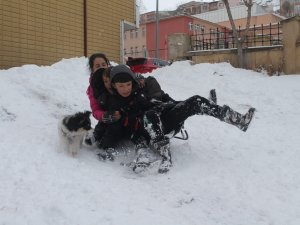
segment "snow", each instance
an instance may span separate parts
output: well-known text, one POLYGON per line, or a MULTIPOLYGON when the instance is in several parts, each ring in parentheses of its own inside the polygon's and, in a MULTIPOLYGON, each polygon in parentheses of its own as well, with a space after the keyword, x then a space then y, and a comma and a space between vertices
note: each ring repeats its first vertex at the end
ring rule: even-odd
POLYGON ((234 68, 228 63, 190 65, 189 61, 177 62, 148 74, 156 77, 164 90, 177 100, 182 100, 196 94, 207 97, 210 89, 216 88, 219 105, 226 104, 244 114, 251 106, 257 109, 255 116, 247 132, 243 132, 235 127, 208 116, 193 116, 184 123, 190 137, 188 141, 172 139, 171 144, 173 166, 169 173, 162 175, 153 170, 141 175, 134 174, 130 168, 121 166, 119 161, 113 162, 102 162, 98 160, 93 149, 83 148, 75 158, 69 156, 58 145, 57 125, 60 118, 64 115, 90 109, 86 93, 89 77, 86 57, 63 60, 50 66, 27 65, 0 71, 0 225, 7 225, 78 225, 151 225, 155 224, 168 225, 180 224, 187 225, 272 225, 300 225, 300 155, 299 151, 300 139, 300 76, 288 75, 270 77, 264 73, 234 68))

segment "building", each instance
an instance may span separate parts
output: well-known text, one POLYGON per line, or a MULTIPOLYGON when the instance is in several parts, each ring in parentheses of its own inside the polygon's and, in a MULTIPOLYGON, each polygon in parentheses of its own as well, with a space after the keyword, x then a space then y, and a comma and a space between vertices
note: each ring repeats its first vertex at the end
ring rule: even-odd
POLYGON ((71 1, 65 0, 51 0, 47 1, 33 0, 12 0, 8 1, 0 1, 0 69, 29 64, 48 65, 65 58, 88 56, 96 52, 103 52, 107 54, 111 60, 118 62, 122 61, 121 56, 123 57, 123 39, 122 34, 124 30, 133 28, 135 24, 136 8, 135 0, 129 0, 121 3, 117 0, 110 0, 109 2, 104 0, 75 0, 71 1))
MULTIPOLYGON (((182 4, 176 9, 177 15, 181 14, 188 15, 194 15, 203 13, 207 12, 221 9, 225 7, 223 1, 213 1, 209 2, 197 1, 192 1, 184 4, 182 4)), ((240 5, 244 5, 243 0, 229 0, 229 6, 231 7, 240 5)))
MULTIPOLYGON (((199 32, 206 32, 207 29, 212 29, 221 28, 221 26, 207 21, 190 16, 184 15, 179 15, 177 16, 169 17, 159 20, 159 41, 158 45, 159 49, 159 53, 158 58, 169 60, 168 45, 168 36, 175 33, 181 33, 189 35, 192 35, 199 32)), ((128 30, 126 33, 126 42, 125 46, 131 51, 125 56, 142 57, 147 56, 151 57, 155 57, 156 45, 156 22, 149 22, 151 23, 141 24, 140 28, 144 30, 146 35, 137 36, 135 40, 131 40, 131 42, 136 44, 133 46, 128 46, 127 36, 130 35, 128 30), (135 54, 135 49, 138 49, 137 54, 135 54), (138 46, 137 43, 142 43, 142 45, 138 46), (144 40, 137 40, 141 38, 144 40), (131 54, 133 49, 133 54, 131 54)), ((134 35, 132 35, 133 39, 134 39, 134 35)), ((141 33, 140 31, 137 33, 141 33)))
MULTIPOLYGON (((226 8, 222 8, 222 9, 217 10, 199 14, 195 15, 194 16, 201 19, 207 20, 214 23, 217 23, 225 21, 229 21, 229 20, 226 8)), ((237 6, 231 7, 231 12, 234 20, 237 19, 246 18, 247 16, 247 7, 244 5, 239 5, 237 6)), ((251 7, 251 12, 252 16, 255 16, 270 13, 273 11, 271 6, 264 6, 254 3, 252 9, 251 7)))
MULTIPOLYGON (((140 22, 141 24, 151 22, 156 21, 156 11, 152 11, 150 12, 145 13, 141 15, 140 16, 140 22)), ((159 11, 159 17, 160 19, 168 17, 175 15, 176 15, 176 11, 159 11)))
POLYGON ((198 14, 209 11, 209 3, 203 2, 192 1, 184 4, 182 4, 175 10, 179 13, 177 14, 191 15, 198 14))
MULTIPOLYGON (((252 16, 250 22, 250 27, 255 25, 256 26, 267 25, 277 23, 284 19, 286 19, 285 18, 277 14, 272 13, 268 13, 266 14, 252 16)), ((244 28, 246 27, 247 18, 241 18, 239 19, 235 19, 234 22, 237 28, 239 27, 244 28)), ((231 26, 230 21, 222 21, 224 22, 219 22, 218 24, 225 27, 231 28, 231 26)))
POLYGON ((144 23, 139 25, 141 26, 137 29, 133 29, 125 32, 124 39, 124 56, 127 57, 146 57, 148 54, 146 48, 146 24, 144 23))

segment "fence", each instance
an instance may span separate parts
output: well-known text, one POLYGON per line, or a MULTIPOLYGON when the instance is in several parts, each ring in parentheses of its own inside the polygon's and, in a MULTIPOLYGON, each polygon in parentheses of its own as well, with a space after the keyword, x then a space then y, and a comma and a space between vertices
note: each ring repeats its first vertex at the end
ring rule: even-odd
MULTIPOLYGON (((236 45, 232 30, 225 28, 210 29, 208 33, 200 32, 195 35, 191 35, 191 47, 192 51, 202 50, 225 49, 236 48, 236 45)), ((246 36, 245 35, 245 29, 241 29, 240 25, 238 28, 238 33, 239 37, 245 37, 244 46, 247 47, 270 46, 277 45, 282 45, 282 27, 280 23, 270 24, 250 27, 246 36)))

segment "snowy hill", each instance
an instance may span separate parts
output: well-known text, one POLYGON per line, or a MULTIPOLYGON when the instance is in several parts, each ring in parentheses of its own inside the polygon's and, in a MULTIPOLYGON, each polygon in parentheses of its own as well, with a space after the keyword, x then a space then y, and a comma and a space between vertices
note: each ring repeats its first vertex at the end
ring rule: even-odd
POLYGON ((250 106, 255 107, 257 111, 247 133, 209 116, 194 116, 186 121, 185 126, 190 136, 188 141, 173 139, 171 144, 174 166, 168 174, 162 175, 153 170, 143 175, 136 175, 127 167, 121 166, 119 161, 113 162, 100 162, 92 149, 83 148, 76 158, 72 158, 59 148, 57 134, 58 119, 65 115, 89 109, 89 102, 85 93, 89 77, 86 58, 76 58, 61 61, 51 66, 41 67, 30 65, 0 71, 0 225, 76 225, 151 225, 155 224, 168 225, 285 225, 300 225, 300 138, 300 76, 282 76, 270 77, 262 73, 233 68, 229 63, 192 65, 187 62, 177 62, 170 66, 155 71, 151 74, 157 78, 164 90, 177 100, 182 100, 195 94, 207 97, 210 89, 216 88, 219 105, 227 104, 241 113, 245 113, 250 106))

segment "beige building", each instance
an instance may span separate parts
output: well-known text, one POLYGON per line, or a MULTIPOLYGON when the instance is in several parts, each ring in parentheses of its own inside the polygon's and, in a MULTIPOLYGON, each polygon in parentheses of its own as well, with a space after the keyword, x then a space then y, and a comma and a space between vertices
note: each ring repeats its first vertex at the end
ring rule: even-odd
POLYGON ((117 0, 46 0, 0 0, 0 68, 3 69, 26 64, 48 65, 65 58, 88 56, 96 52, 103 52, 107 54, 111 60, 118 62, 122 61, 123 49, 123 30, 132 29, 135 23, 136 9, 135 0, 127 0, 121 2, 117 0))
MULTIPOLYGON (((279 14, 273 14, 269 13, 267 14, 252 16, 250 22, 250 26, 254 26, 255 25, 258 27, 262 25, 267 25, 280 22, 280 21, 284 19, 284 17, 277 15, 279 14)), ((242 28, 246 28, 247 18, 241 18, 239 19, 234 20, 234 22, 237 28, 240 26, 242 28)), ((217 24, 230 28, 231 28, 231 26, 230 21, 224 21, 217 24)))
POLYGON ((125 32, 124 41, 124 56, 127 57, 147 57, 146 42, 146 24, 140 24, 139 28, 137 29, 133 29, 125 32))

